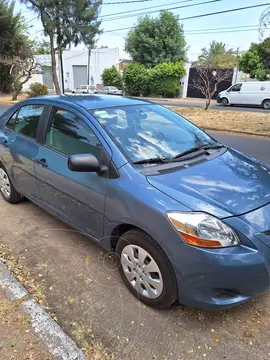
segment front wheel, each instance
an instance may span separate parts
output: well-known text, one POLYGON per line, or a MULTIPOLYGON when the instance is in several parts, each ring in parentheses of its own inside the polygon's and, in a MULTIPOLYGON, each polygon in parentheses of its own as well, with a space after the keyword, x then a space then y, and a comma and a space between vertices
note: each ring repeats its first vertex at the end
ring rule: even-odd
POLYGON ((22 197, 16 190, 13 186, 9 177, 6 171, 3 166, 0 166, 0 190, 1 194, 6 201, 10 203, 15 203, 19 202, 22 198, 22 197))
POLYGON ((227 106, 228 104, 228 100, 226 98, 222 98, 221 101, 221 106, 227 106))
POLYGON ((270 110, 270 99, 268 99, 264 101, 263 104, 263 108, 267 110, 270 110))
POLYGON ((116 252, 118 256, 119 264, 119 271, 124 282, 131 292, 141 301, 150 306, 157 308, 167 308, 177 300, 177 285, 173 269, 167 257, 161 247, 148 235, 142 231, 133 229, 127 232, 120 238, 117 244, 116 252))

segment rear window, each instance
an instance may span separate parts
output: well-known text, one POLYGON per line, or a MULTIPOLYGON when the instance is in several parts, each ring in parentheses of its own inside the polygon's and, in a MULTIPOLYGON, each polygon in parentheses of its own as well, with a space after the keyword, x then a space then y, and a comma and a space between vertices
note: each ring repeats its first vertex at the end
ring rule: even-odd
POLYGON ((18 112, 15 121, 15 126, 14 131, 17 133, 28 137, 34 139, 36 138, 37 129, 39 121, 40 118, 44 109, 45 105, 27 105, 21 107, 18 112))

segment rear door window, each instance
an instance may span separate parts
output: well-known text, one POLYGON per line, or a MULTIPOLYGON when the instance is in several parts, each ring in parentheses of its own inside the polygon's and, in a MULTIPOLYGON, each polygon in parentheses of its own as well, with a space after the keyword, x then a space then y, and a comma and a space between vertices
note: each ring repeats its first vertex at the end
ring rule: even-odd
POLYGON ((16 133, 23 135, 30 138, 35 139, 37 131, 39 120, 42 114, 45 107, 45 105, 38 105, 34 104, 36 105, 26 105, 21 107, 18 112, 17 116, 15 120, 15 127, 14 129, 16 133))

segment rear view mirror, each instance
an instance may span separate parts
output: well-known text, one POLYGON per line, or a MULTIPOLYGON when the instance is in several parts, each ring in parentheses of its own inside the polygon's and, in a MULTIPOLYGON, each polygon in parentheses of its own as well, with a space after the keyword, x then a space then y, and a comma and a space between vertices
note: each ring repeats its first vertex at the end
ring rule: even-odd
POLYGON ((75 155, 71 155, 68 160, 68 167, 71 171, 78 172, 95 172, 100 174, 107 170, 107 166, 102 166, 94 155, 90 154, 77 154, 75 155))

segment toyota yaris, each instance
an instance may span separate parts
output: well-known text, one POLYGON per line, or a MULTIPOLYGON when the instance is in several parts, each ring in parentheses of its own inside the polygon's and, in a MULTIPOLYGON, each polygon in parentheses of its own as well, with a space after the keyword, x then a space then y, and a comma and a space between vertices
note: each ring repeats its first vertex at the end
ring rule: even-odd
POLYGON ((202 308, 226 308, 243 302, 257 294, 265 292, 269 287, 270 243, 270 167, 220 143, 190 122, 177 114, 161 106, 142 100, 111 96, 66 95, 29 99, 12 106, 0 119, 0 188, 3 198, 10 203, 18 203, 24 196, 117 255, 120 272, 124 282, 133 294, 146 304, 159 308, 169 306, 178 300, 182 304, 202 308))

